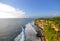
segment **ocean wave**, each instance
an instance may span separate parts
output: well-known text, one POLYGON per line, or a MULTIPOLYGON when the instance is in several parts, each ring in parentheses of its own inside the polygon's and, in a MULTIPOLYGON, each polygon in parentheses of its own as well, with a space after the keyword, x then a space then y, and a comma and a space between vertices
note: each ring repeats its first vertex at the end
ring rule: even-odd
POLYGON ((25 25, 25 29, 24 32, 22 28, 22 32, 13 40, 16 41, 24 41, 25 38, 25 41, 41 41, 41 39, 37 37, 36 36, 37 32, 36 32, 38 28, 35 27, 34 22, 32 22, 25 25), (26 37, 23 36, 25 35, 26 37), (25 31, 25 34, 24 33, 25 31))

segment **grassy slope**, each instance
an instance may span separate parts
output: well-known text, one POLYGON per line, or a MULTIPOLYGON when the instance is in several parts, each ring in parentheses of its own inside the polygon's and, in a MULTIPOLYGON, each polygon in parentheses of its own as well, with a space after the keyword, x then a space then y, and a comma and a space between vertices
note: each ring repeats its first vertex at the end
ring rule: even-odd
MULTIPOLYGON (((40 24, 42 24, 44 28, 43 28, 45 32, 45 37, 46 37, 48 41, 60 41, 60 17, 55 17, 51 18, 41 18, 37 19, 38 20, 40 24), (54 30, 57 29, 59 30, 54 30), (44 21, 41 21, 42 20, 44 21), (53 24, 55 25, 52 25, 53 24), (54 29, 54 27, 55 27, 55 28, 54 29)), ((35 21, 35 23, 36 23, 36 19, 35 21)), ((37 25, 38 25, 38 23, 36 24, 37 25)))

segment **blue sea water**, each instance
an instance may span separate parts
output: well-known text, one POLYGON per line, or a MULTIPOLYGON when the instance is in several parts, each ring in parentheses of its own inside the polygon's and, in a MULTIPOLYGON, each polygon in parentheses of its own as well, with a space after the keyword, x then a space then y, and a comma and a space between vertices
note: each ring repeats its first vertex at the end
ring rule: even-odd
POLYGON ((0 41, 14 41, 15 37, 18 37, 16 36, 20 34, 22 30, 22 26, 26 25, 27 23, 33 21, 35 19, 33 18, 11 18, 13 19, 9 18, 11 19, 0 19, 0 41))

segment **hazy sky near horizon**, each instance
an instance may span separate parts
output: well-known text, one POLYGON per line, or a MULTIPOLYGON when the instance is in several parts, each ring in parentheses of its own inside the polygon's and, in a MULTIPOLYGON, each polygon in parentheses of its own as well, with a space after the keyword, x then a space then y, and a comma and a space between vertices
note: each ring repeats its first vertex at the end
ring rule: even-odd
POLYGON ((60 0, 0 0, 0 3, 5 4, 14 8, 13 12, 14 11, 17 11, 15 13, 19 11, 16 10, 22 11, 20 12, 19 13, 22 13, 21 12, 24 13, 23 15, 25 15, 27 17, 33 17, 46 16, 56 16, 60 15, 60 0))

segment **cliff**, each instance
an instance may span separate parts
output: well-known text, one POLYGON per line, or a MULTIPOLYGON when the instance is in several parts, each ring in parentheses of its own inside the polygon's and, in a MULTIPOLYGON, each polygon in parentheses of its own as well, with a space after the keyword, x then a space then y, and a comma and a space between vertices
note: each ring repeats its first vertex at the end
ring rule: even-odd
MULTIPOLYGON (((51 18, 42 18, 36 19, 34 24, 41 29, 42 29, 43 33, 42 31, 42 36, 44 36, 44 39, 47 41, 60 41, 60 17, 55 17, 51 18)), ((42 37, 42 41, 45 41, 43 39, 42 37)))

